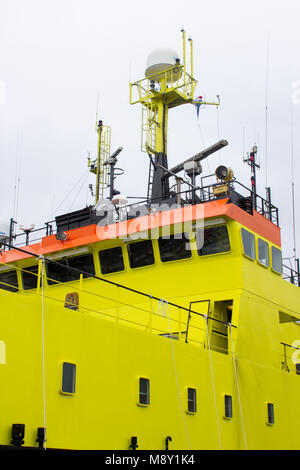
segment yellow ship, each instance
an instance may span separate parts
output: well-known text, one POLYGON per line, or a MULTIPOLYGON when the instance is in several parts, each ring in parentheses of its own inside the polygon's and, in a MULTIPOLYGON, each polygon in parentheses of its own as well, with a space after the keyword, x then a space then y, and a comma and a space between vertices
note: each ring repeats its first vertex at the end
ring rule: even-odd
POLYGON ((0 340, 1 407, 0 445, 49 449, 189 450, 204 449, 299 449, 300 339, 300 285, 299 266, 288 270, 283 266, 278 211, 272 203, 269 190, 265 200, 256 193, 256 147, 252 149, 248 159, 252 172, 250 189, 237 181, 230 168, 219 166, 214 175, 201 176, 201 161, 228 144, 223 140, 172 168, 167 165, 167 125, 169 109, 189 103, 198 108, 208 103, 195 96, 196 81, 193 76, 193 42, 189 39, 190 61, 188 66, 185 34, 183 30, 183 61, 170 50, 158 50, 149 56, 145 78, 130 84, 130 103, 141 103, 143 109, 142 148, 149 156, 150 167, 147 199, 130 204, 115 188, 117 152, 110 154, 110 129, 97 122, 98 152, 95 161, 89 161, 90 171, 96 175, 95 205, 70 213, 57 216, 55 221, 47 223, 44 232, 23 226, 25 241, 13 231, 15 221, 11 221, 10 233, 1 235, 0 276, 1 321, 0 340), (104 198, 105 188, 109 188, 109 198, 104 198))

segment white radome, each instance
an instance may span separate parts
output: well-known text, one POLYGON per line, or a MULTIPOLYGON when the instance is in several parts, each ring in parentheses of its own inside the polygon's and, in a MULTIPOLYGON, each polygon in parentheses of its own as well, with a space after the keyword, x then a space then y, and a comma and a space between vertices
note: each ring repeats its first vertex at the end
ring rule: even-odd
MULTIPOLYGON (((176 61, 179 57, 177 51, 169 48, 158 48, 151 52, 148 56, 146 66, 145 76, 148 77, 155 75, 154 80, 159 80, 164 77, 164 74, 159 74, 176 65, 176 61)), ((167 80, 171 81, 173 77, 173 81, 177 80, 180 75, 181 71, 180 68, 177 72, 173 70, 173 74, 168 74, 167 80)))

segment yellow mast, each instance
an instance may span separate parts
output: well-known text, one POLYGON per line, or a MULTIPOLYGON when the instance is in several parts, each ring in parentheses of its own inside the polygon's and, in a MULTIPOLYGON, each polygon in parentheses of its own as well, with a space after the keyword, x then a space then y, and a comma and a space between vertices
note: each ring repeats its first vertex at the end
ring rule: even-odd
POLYGON ((165 70, 160 70, 159 73, 155 73, 133 83, 130 83, 130 104, 141 103, 143 107, 142 134, 142 142, 141 147, 142 151, 152 154, 156 154, 161 153, 167 155, 167 135, 168 109, 187 103, 193 103, 194 92, 197 82, 193 77, 193 52, 191 39, 191 69, 190 73, 187 72, 186 57, 186 45, 185 30, 182 28, 183 44, 183 64, 180 64, 179 58, 174 58, 174 65, 167 65, 165 70))
POLYGON ((95 174, 96 178, 95 201, 96 205, 100 197, 103 197, 104 191, 109 185, 109 173, 108 166, 104 165, 105 161, 109 158, 110 154, 111 146, 111 128, 108 126, 104 126, 102 121, 98 119, 96 114, 96 131, 98 136, 97 151, 97 158, 92 161, 88 157, 88 166, 91 173, 95 174))

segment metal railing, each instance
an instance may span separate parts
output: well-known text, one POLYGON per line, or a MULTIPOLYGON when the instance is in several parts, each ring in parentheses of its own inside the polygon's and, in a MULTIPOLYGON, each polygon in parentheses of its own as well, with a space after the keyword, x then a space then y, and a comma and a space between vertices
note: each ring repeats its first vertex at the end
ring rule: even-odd
POLYGON ((184 65, 176 65, 168 69, 136 81, 130 84, 130 104, 142 103, 146 105, 148 103, 150 104, 153 94, 162 92, 169 93, 176 90, 186 97, 183 99, 189 99, 192 101, 197 81, 185 71, 184 65), (163 91, 161 86, 167 86, 163 91))
POLYGON ((298 375, 300 375, 300 348, 291 345, 283 342, 281 342, 282 350, 281 356, 282 358, 281 365, 282 363, 282 370, 286 371, 287 372, 292 372, 298 375))
POLYGON ((295 285, 300 287, 300 277, 299 260, 297 260, 298 270, 293 269, 291 266, 288 266, 284 264, 282 265, 283 271, 283 279, 295 285))
MULTIPOLYGON (((36 278, 36 287, 29 290, 20 290, 20 285, 17 292, 11 293, 11 295, 34 295, 69 309, 98 314, 109 320, 115 321, 120 324, 134 327, 159 336, 174 339, 204 348, 208 348, 207 331, 212 338, 213 333, 210 325, 214 322, 222 323, 228 331, 229 324, 215 319, 209 315, 210 311, 210 300, 200 301, 208 307, 203 308, 206 313, 198 312, 192 309, 175 303, 114 282, 63 264, 58 261, 40 257, 38 261, 38 272, 34 273, 23 268, 10 264, 1 263, 1 265, 20 272, 22 278, 24 272, 36 278), (50 278, 47 273, 48 262, 69 271, 78 276, 77 280, 64 283, 50 278), (91 278, 104 284, 101 289, 90 283, 91 278), (191 315, 198 319, 196 323, 191 321, 191 315), (41 267, 45 261, 45 270, 41 267), (47 284, 49 280, 52 285, 47 284)), ((215 342, 211 340, 211 349, 228 354, 230 349, 227 343, 215 342)), ((17 286, 0 281, 2 288, 17 286)), ((16 248, 20 251, 36 256, 34 253, 16 248)), ((230 324, 230 329, 237 327, 230 324)))
POLYGON ((24 231, 20 233, 15 234, 11 234, 11 236, 4 239, 0 240, 0 245, 2 245, 2 250, 6 251, 12 248, 23 246, 26 246, 35 242, 40 241, 43 237, 55 234, 56 230, 55 220, 44 223, 43 227, 31 230, 27 233, 24 231), (11 246, 11 248, 8 247, 11 246))

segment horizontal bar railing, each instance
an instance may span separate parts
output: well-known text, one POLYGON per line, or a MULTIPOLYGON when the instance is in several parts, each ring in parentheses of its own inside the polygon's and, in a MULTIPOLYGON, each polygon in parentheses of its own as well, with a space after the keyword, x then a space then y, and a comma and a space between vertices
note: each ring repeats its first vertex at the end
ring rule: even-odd
MULTIPOLYGON (((41 283, 41 268, 37 274, 27 270, 10 264, 5 266, 18 270, 22 273, 28 273, 37 279, 36 288, 24 292, 39 296, 43 287, 43 298, 62 304, 67 308, 79 310, 83 312, 98 313, 109 319, 114 320, 122 324, 127 324, 144 329, 152 333, 171 338, 176 334, 181 341, 186 341, 186 333, 188 319, 191 313, 199 314, 186 307, 116 283, 62 264, 57 261, 45 258, 45 263, 52 263, 79 274, 79 279, 65 283, 49 278, 45 269, 44 281, 41 283), (91 285, 85 282, 89 278, 83 278, 84 275, 106 284, 108 288, 100 293, 98 289, 94 291, 86 289, 91 285), (67 300, 66 296, 70 294, 70 289, 78 294, 78 303, 67 300), (48 279, 61 289, 56 289, 46 283, 48 279)), ((189 325, 195 332, 188 342, 207 348, 205 326, 189 325)), ((217 321, 205 314, 200 314, 201 317, 206 323, 207 319, 217 321)), ((37 257, 34 253, 19 249, 21 251, 37 257)), ((7 284, 0 281, 1 286, 7 284)), ((43 261, 39 258, 39 264, 43 261)), ((235 329, 235 325, 230 325, 235 329)))
POLYGON ((293 372, 297 374, 298 375, 300 375, 300 348, 294 346, 283 342, 279 343, 281 344, 283 348, 281 356, 282 356, 282 369, 286 371, 287 372, 293 372))

